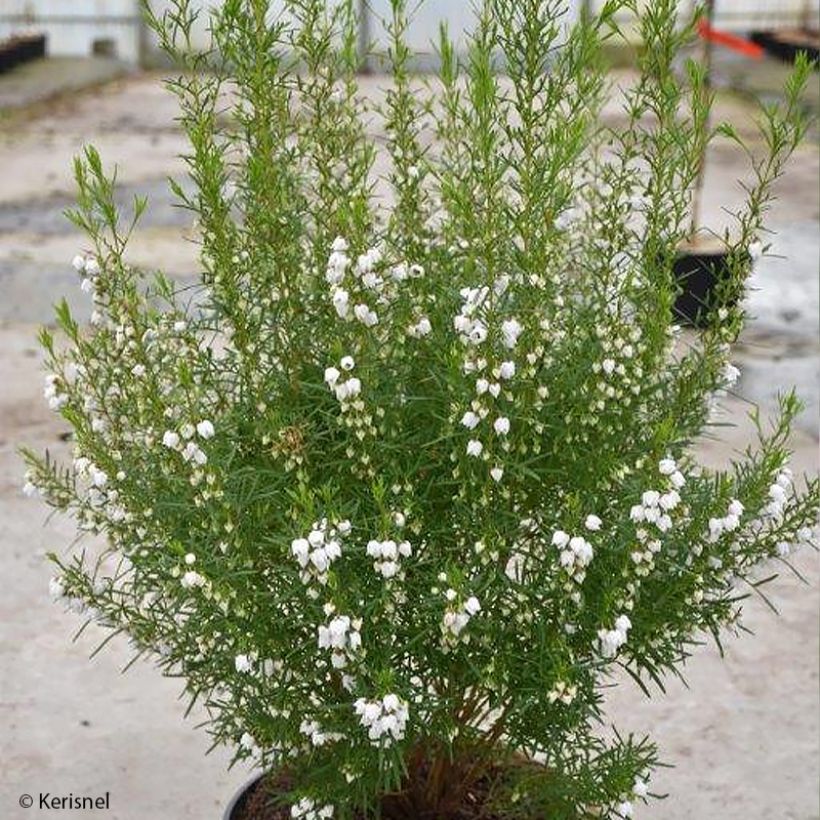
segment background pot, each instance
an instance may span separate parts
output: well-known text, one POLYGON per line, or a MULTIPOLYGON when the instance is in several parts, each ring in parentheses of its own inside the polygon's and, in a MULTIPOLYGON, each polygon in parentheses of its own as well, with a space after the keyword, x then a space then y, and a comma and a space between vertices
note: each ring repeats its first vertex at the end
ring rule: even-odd
POLYGON ((14 36, 0 42, 0 73, 11 69, 24 62, 44 57, 46 50, 46 36, 41 34, 14 36))
POLYGON ((245 804, 253 789, 264 775, 257 774, 242 786, 233 797, 226 808, 223 816, 223 820, 235 820, 239 816, 239 812, 244 808, 245 804))
POLYGON ((724 246, 698 246, 682 247, 677 254, 673 268, 680 291, 674 305, 674 312, 678 321, 682 324, 698 328, 705 326, 706 307, 714 304, 716 285, 729 275, 728 253, 724 246))

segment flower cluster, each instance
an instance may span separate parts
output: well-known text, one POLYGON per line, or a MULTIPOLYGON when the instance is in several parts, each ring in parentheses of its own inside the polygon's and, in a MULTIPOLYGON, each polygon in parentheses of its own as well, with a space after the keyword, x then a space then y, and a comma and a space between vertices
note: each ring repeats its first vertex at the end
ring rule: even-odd
POLYGON ((200 467, 206 464, 208 460, 206 454, 201 447, 193 438, 197 436, 204 441, 213 437, 215 433, 214 425, 208 420, 202 420, 196 424, 186 423, 181 426, 178 432, 173 430, 166 430, 162 435, 162 445, 170 450, 179 452, 185 462, 200 467))
POLYGON ((354 705, 355 714, 359 716, 361 725, 368 729, 368 738, 373 744, 388 746, 404 738, 409 715, 408 704, 395 694, 387 694, 380 700, 371 701, 361 698, 356 701, 354 705))
POLYGON ((326 732, 316 720, 302 720, 299 729, 300 733, 309 739, 311 746, 315 748, 320 748, 329 744, 337 742, 344 739, 344 734, 335 732, 326 732))
POLYGON ((303 797, 291 807, 290 815, 293 820, 328 820, 334 816, 334 809, 332 805, 327 805, 321 806, 315 801, 308 797, 303 797))
POLYGON ((331 366, 325 370, 324 379, 330 390, 332 390, 338 401, 345 407, 358 397, 361 391, 361 382, 356 376, 343 377, 343 373, 348 373, 354 369, 355 363, 352 357, 346 355, 340 361, 341 371, 335 367, 331 366))
POLYGON ((563 681, 557 681, 548 694, 548 702, 553 703, 559 702, 569 706, 574 700, 577 694, 577 686, 563 681))
POLYGON ((334 669, 344 669, 348 664, 349 659, 358 653, 362 644, 360 631, 362 624, 360 619, 352 621, 348 616, 337 615, 326 625, 318 626, 318 641, 319 649, 331 650, 331 661, 334 669))
POLYGON ((625 615, 620 615, 615 621, 613 629, 602 629, 598 631, 599 644, 601 653, 604 658, 614 658, 620 649, 627 641, 628 635, 632 625, 630 619, 625 615))
POLYGON ((99 276, 101 271, 99 263, 94 257, 77 254, 72 261, 72 266, 77 273, 81 278, 81 289, 87 293, 94 293, 96 281, 99 276))
POLYGON ((366 548, 367 556, 373 559, 373 568, 379 575, 388 580, 400 575, 401 569, 400 559, 412 556, 412 547, 409 541, 404 540, 398 543, 391 539, 381 541, 373 539, 368 542, 366 548))
POLYGON ((456 590, 449 588, 444 594, 447 606, 441 622, 442 640, 445 648, 451 648, 461 641, 469 640, 469 636, 462 634, 469 622, 481 609, 480 601, 474 596, 470 596, 461 604, 459 595, 456 590))
POLYGON ((586 576, 586 569, 594 557, 594 551, 590 543, 581 536, 572 536, 561 530, 553 532, 551 544, 560 551, 559 558, 560 564, 576 583, 582 583, 586 576))
POLYGON ((792 474, 790 468, 784 467, 775 478, 774 482, 768 487, 768 494, 769 502, 764 509, 764 514, 769 517, 776 520, 782 518, 784 510, 787 504, 789 497, 789 491, 792 481, 792 474))
POLYGON ((329 526, 327 518, 314 523, 307 537, 293 539, 291 546, 291 552, 301 568, 300 580, 307 585, 315 581, 324 586, 328 581, 328 572, 331 566, 342 554, 342 540, 351 530, 350 522, 346 520, 341 521, 334 527, 329 526))

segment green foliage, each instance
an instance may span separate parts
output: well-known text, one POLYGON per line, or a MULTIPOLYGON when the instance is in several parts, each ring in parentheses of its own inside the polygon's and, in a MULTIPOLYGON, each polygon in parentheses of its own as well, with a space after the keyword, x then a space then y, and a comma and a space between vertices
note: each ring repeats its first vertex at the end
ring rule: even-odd
POLYGON ((172 11, 151 20, 163 47, 184 70, 170 82, 191 147, 185 158, 194 191, 172 182, 180 204, 198 218, 202 282, 195 290, 177 291, 166 277, 145 278, 125 261, 128 238, 147 203, 138 200, 126 228, 114 202, 114 183, 93 148, 77 161, 78 207, 68 215, 89 237, 94 253, 74 262, 96 306, 91 327, 80 328, 63 302, 57 316, 67 344, 40 336, 50 365, 45 396, 74 428, 76 458, 67 469, 27 452, 30 485, 106 546, 60 559, 51 591, 183 680, 191 702, 204 704, 213 740, 292 778, 295 817, 353 816, 448 817, 477 788, 508 818, 627 817, 658 759, 650 740, 601 734, 604 689, 620 668, 648 694, 679 667, 704 634, 738 627, 740 606, 759 564, 808 539, 819 509, 816 479, 796 490, 786 468, 789 427, 799 404, 788 394, 770 432, 726 473, 698 467, 690 447, 736 374, 727 357, 746 320, 741 298, 775 182, 806 127, 797 104, 811 67, 799 61, 782 106, 762 109, 763 156, 748 149, 754 178, 727 242, 731 274, 706 310, 706 328, 698 338, 680 333, 672 310, 678 287, 671 266, 688 229, 692 189, 709 138, 710 94, 697 64, 675 65, 692 27, 679 25, 674 0, 658 0, 641 12, 640 76, 624 92, 620 123, 605 126, 601 109, 611 90, 602 51, 617 33, 616 14, 637 4, 614 0, 568 29, 561 0, 485 0, 464 56, 441 31, 439 75, 425 92, 411 70, 406 3, 393 0, 386 59, 394 79, 377 107, 358 92, 355 3, 287 0, 287 14, 273 17, 265 0, 226 0, 210 14, 211 49, 191 51, 195 13, 186 0, 176 0, 172 11), (368 125, 375 116, 383 121, 387 145, 379 149, 368 125))

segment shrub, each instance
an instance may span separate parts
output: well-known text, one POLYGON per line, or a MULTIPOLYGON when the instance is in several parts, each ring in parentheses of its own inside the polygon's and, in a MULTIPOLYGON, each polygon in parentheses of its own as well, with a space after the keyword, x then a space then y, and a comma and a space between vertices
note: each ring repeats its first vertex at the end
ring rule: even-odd
POLYGON ((128 634, 137 655, 151 658, 206 710, 212 739, 284 779, 292 817, 459 817, 471 801, 506 818, 629 817, 658 756, 650 740, 601 734, 604 687, 622 669, 645 691, 679 668, 702 634, 738 629, 741 603, 757 565, 810 538, 819 505, 816 479, 796 490, 787 466, 789 425, 800 405, 791 393, 757 447, 723 473, 698 467, 690 447, 739 373, 728 357, 746 318, 741 299, 775 181, 805 129, 798 98, 811 67, 800 61, 781 105, 762 108, 764 156, 750 152, 753 181, 726 241, 730 273, 708 305, 702 334, 683 334, 675 323, 673 261, 686 232, 692 186, 708 140, 711 96, 697 63, 675 71, 692 26, 678 26, 674 0, 659 0, 640 13, 640 78, 624 92, 622 122, 602 126, 601 108, 609 92, 604 47, 616 35, 615 14, 634 5, 614 0, 564 33, 562 2, 485 0, 463 59, 442 30, 439 74, 426 95, 411 74, 405 2, 394 0, 387 60, 393 79, 379 108, 360 98, 354 3, 289 0, 289 15, 271 18, 266 0, 227 0, 211 14, 212 50, 202 54, 188 49, 196 16, 184 0, 154 23, 164 48, 184 69, 169 85, 179 99, 192 189, 173 183, 180 203, 197 217, 202 280, 189 291, 128 266, 126 248, 133 224, 114 207, 114 183, 91 147, 75 165, 80 201, 71 216, 91 244, 73 263, 95 305, 90 328, 81 328, 63 304, 58 310, 61 341, 42 331, 49 369, 45 397, 74 430, 74 461, 66 467, 28 452, 29 486, 106 545, 60 558, 51 593, 104 628, 128 634), (388 136, 381 156, 368 124, 378 116, 388 136))

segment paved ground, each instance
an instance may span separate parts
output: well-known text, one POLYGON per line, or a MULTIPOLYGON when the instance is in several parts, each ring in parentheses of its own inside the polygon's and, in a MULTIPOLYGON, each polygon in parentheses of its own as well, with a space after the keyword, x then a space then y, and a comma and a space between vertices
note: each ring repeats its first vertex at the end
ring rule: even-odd
MULTIPOLYGON (((116 81, 87 93, 66 97, 0 125, 0 440, 0 568, 7 587, 0 603, 0 757, 0 818, 30 818, 41 813, 17 807, 21 793, 90 794, 112 792, 110 817, 122 820, 218 818, 220 806, 247 772, 226 773, 223 753, 203 758, 208 739, 192 729, 196 716, 183 723, 177 685, 141 664, 119 676, 129 656, 125 643, 117 640, 89 663, 88 658, 101 634, 89 631, 73 644, 69 641, 75 622, 48 602, 45 550, 63 550, 73 535, 69 522, 53 519, 43 527, 44 508, 23 499, 19 490, 22 467, 14 451, 19 443, 61 451, 61 424, 44 408, 34 335, 38 324, 49 320, 51 303, 65 295, 81 309, 85 308, 68 263, 81 241, 60 215, 71 200, 70 158, 87 142, 95 143, 107 163, 118 163, 124 199, 146 192, 152 201, 149 214, 132 247, 131 261, 186 278, 197 270, 194 248, 180 238, 192 228, 185 213, 173 208, 163 179, 183 173, 178 155, 185 145, 173 122, 176 108, 153 74, 116 81)), ((807 588, 790 576, 777 581, 768 590, 783 614, 778 620, 755 599, 748 606, 748 624, 758 635, 730 642, 725 663, 710 646, 689 664, 690 692, 673 681, 667 697, 648 702, 627 687, 613 694, 612 713, 625 728, 653 733, 673 765, 657 777, 657 788, 673 793, 667 802, 639 816, 679 820, 811 820, 818 818, 818 560, 806 553, 797 562, 810 581, 807 588)), ((795 437, 797 467, 817 470, 818 358, 818 154, 814 144, 801 149, 779 188, 780 198, 772 215, 775 249, 784 258, 763 260, 750 301, 758 318, 747 331, 737 358, 744 371, 739 393, 769 409, 777 389, 796 383, 809 403, 795 437)), ((724 218, 719 206, 736 202, 740 192, 735 180, 748 172, 730 146, 719 143, 710 156, 706 219, 713 224, 724 218)), ((708 440, 701 446, 707 460, 719 465, 751 439, 742 417, 749 405, 740 397, 727 402, 726 419, 740 425, 720 431, 724 443, 708 440)), ((748 104, 735 95, 722 98, 719 113, 748 130, 748 104)))
POLYGON ((23 109, 31 109, 32 105, 49 101, 66 94, 106 83, 131 71, 127 64, 115 59, 103 57, 49 57, 24 64, 3 75, 0 84, 0 115, 23 109))

